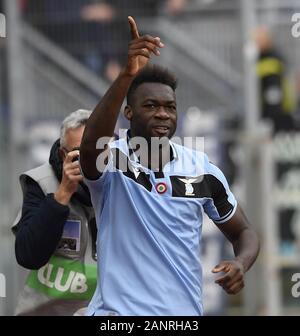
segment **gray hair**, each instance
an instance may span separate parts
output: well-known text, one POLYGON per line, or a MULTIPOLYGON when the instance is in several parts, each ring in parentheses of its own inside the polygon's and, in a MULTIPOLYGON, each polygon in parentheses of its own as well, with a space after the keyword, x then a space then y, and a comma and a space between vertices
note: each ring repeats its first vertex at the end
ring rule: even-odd
POLYGON ((91 115, 92 111, 82 109, 76 110, 78 111, 73 112, 64 119, 61 126, 60 131, 60 144, 61 146, 65 145, 65 136, 66 132, 70 129, 75 129, 80 127, 86 125, 87 121, 91 115))

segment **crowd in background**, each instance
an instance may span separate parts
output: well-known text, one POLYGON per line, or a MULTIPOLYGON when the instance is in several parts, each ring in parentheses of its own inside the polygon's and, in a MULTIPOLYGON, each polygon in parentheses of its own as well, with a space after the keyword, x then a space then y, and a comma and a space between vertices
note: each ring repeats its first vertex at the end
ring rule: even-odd
POLYGON ((92 70, 110 81, 114 80, 119 72, 126 56, 124 52, 129 41, 128 31, 123 29, 128 15, 141 18, 149 18, 153 19, 161 14, 174 15, 179 15, 185 5, 186 0, 124 0, 99 1, 91 0, 68 0, 64 1, 56 0, 22 0, 21 3, 23 12, 29 22, 35 26, 55 42, 87 65, 92 70))

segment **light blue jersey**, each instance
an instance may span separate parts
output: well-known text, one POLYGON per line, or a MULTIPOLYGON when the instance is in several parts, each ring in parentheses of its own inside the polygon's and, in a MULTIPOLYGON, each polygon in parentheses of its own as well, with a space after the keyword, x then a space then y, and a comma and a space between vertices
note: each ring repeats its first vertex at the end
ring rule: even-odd
POLYGON ((90 190, 97 221, 98 231, 97 249, 98 259, 98 285, 88 310, 88 315, 164 316, 185 315, 194 316, 203 314, 202 297, 201 235, 204 210, 215 223, 220 224, 230 219, 236 210, 237 203, 222 172, 215 166, 209 162, 206 155, 176 144, 171 144, 173 157, 161 172, 154 172, 141 166, 136 156, 130 153, 127 139, 120 139, 110 144, 111 150, 106 172, 96 181, 84 179, 90 190), (132 169, 126 172, 120 170, 120 163, 123 159, 132 169), (112 167, 116 167, 115 172, 110 171, 112 167))

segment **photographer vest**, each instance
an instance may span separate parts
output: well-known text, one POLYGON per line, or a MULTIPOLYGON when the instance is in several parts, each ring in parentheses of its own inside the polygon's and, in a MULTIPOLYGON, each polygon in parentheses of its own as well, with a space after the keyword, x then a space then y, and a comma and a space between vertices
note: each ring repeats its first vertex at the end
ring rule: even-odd
MULTIPOLYGON (((20 294, 16 311, 16 315, 72 315, 77 311, 87 306, 92 297, 96 287, 97 275, 95 245, 96 240, 95 231, 92 224, 95 224, 93 207, 88 207, 83 205, 74 198, 72 198, 69 204, 70 212, 65 224, 63 234, 56 250, 46 265, 38 270, 33 270, 29 272, 24 288, 20 294)), ((51 166, 48 163, 20 175, 20 181, 23 193, 24 195, 26 191, 26 177, 28 176, 38 183, 45 195, 56 192, 59 184, 51 166)))

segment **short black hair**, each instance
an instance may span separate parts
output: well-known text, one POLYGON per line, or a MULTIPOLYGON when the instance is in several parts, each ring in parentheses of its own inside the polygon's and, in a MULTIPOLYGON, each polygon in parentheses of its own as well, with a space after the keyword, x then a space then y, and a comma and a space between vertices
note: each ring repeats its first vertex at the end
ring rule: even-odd
POLYGON ((128 91, 127 96, 127 104, 131 105, 133 95, 138 86, 144 83, 159 83, 167 85, 171 87, 174 93, 177 87, 177 79, 175 75, 166 68, 158 65, 149 65, 144 68, 135 78, 132 83, 128 91))

